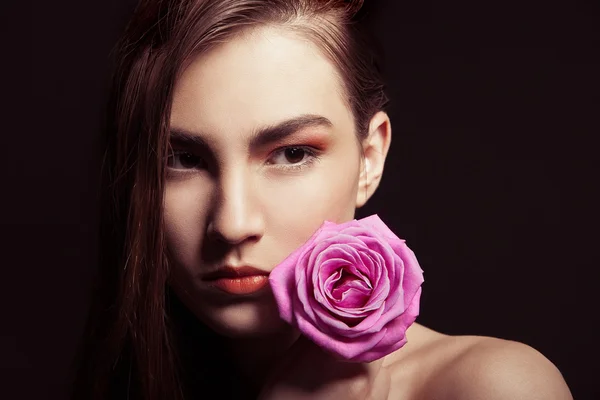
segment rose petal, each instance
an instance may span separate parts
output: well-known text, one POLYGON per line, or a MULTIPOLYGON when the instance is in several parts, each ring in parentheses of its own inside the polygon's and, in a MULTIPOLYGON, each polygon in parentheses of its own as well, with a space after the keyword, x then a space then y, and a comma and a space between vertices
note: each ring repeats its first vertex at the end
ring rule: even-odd
POLYGON ((369 217, 340 224, 325 221, 309 240, 274 269, 269 279, 283 319, 298 327, 301 332, 323 347, 351 361, 368 362, 379 358, 403 346, 406 342, 405 330, 415 321, 418 314, 423 273, 413 252, 375 214, 369 217))
POLYGON ((407 342, 406 331, 414 322, 419 314, 419 306, 422 289, 420 287, 410 302, 410 305, 402 316, 391 321, 385 328, 385 334, 380 342, 367 351, 353 358, 351 361, 360 362, 370 362, 378 359, 402 347, 407 342))
POLYGON ((366 276, 369 280, 374 288, 377 286, 384 272, 383 266, 379 257, 371 251, 361 250, 358 255, 359 255, 359 261, 365 268, 368 272, 366 276))
POLYGON ((367 217, 360 219, 360 223, 364 226, 369 228, 385 237, 388 240, 406 242, 402 239, 398 238, 390 228, 381 220, 377 214, 374 214, 367 217))
POLYGON ((329 335, 320 331, 310 322, 299 316, 297 323, 300 330, 315 343, 323 348, 341 356, 346 359, 351 359, 366 351, 368 351, 383 339, 385 335, 385 331, 379 332, 373 335, 350 338, 344 338, 343 336, 329 335))
POLYGON ((370 250, 362 253, 361 255, 364 260, 369 260, 364 264, 372 264, 375 277, 371 277, 371 281, 373 286, 373 291, 369 300, 365 305, 365 309, 375 309, 381 307, 390 290, 390 287, 387 270, 383 257, 379 254, 370 250))
POLYGON ((306 245, 298 248, 293 252, 269 274, 269 281, 275 298, 278 305, 280 315, 282 319, 291 324, 293 316, 293 304, 290 299, 296 296, 297 285, 295 277, 297 262, 301 256, 310 250, 312 242, 311 237, 306 245))
MULTIPOLYGON (((360 255, 351 245, 333 244, 316 257, 312 256, 308 262, 314 262, 311 272, 315 298, 326 307, 328 305, 327 294, 332 291, 328 287, 327 282, 331 275, 341 268, 345 268, 358 277, 362 277, 369 285, 371 284, 368 279, 356 265, 360 263, 360 255)), ((315 247, 313 254, 318 251, 319 247, 315 247)))
POLYGON ((342 308, 351 309, 359 307, 363 307, 368 300, 370 296, 372 289, 367 286, 365 282, 360 280, 355 277, 349 276, 351 274, 344 274, 343 270, 339 279, 340 283, 332 290, 331 295, 335 303, 336 308, 342 308))
MULTIPOLYGON (((355 317, 351 315, 346 315, 342 312, 337 313, 333 313, 322 307, 318 307, 313 310, 315 315, 314 322, 320 331, 335 335, 348 336, 349 332, 353 329, 353 325, 359 324, 365 317, 355 317)), ((305 318, 308 320, 314 320, 310 318, 305 318)))
POLYGON ((340 234, 335 236, 327 238, 315 246, 315 258, 310 260, 310 262, 319 265, 323 262, 324 258, 329 258, 333 256, 347 259, 356 268, 366 275, 370 275, 370 271, 365 266, 360 263, 359 251, 368 249, 362 241, 354 237, 344 234, 340 234), (331 251, 335 253, 328 253, 331 251))

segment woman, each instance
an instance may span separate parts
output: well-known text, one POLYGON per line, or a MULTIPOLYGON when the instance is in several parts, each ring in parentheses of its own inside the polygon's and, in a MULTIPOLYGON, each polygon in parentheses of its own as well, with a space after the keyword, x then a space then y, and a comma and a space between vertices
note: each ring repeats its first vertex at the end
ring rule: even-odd
POLYGON ((347 363, 336 360, 282 321, 269 288, 259 285, 267 274, 314 233, 324 220, 343 222, 353 219, 355 210, 365 204, 379 185, 391 139, 391 123, 383 109, 386 101, 380 76, 354 22, 362 2, 295 0, 149 0, 141 1, 116 50, 117 65, 110 104, 103 174, 103 204, 101 240, 101 277, 88 325, 87 337, 73 398, 98 399, 190 399, 194 398, 281 399, 570 399, 570 393, 557 369, 539 353, 523 344, 482 337, 450 337, 415 324, 407 332, 408 344, 374 363, 347 363), (242 284, 231 278, 240 275, 254 276, 242 284))

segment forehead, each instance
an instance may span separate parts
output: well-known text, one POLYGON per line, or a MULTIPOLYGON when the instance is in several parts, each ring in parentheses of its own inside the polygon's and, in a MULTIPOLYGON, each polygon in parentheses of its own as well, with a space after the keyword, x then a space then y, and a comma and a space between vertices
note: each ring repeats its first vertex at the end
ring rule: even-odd
POLYGON ((195 58, 183 72, 176 83, 172 108, 171 123, 183 128, 204 132, 211 132, 219 135, 225 132, 249 132, 257 126, 271 124, 301 114, 323 115, 332 121, 333 125, 348 125, 352 119, 344 97, 341 81, 336 68, 314 43, 298 34, 284 28, 264 27, 243 33, 195 58))

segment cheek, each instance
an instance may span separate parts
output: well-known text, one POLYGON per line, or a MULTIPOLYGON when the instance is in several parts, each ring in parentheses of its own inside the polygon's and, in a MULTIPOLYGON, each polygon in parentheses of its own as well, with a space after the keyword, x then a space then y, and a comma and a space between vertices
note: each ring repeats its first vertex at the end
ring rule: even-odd
POLYGON ((268 219, 268 226, 272 228, 272 234, 281 240, 293 241, 289 246, 293 248, 305 242, 320 226, 326 220, 339 223, 354 219, 358 181, 359 161, 353 162, 352 157, 347 157, 344 163, 334 159, 320 161, 314 171, 303 176, 277 182, 267 186, 264 191, 265 206, 264 211, 268 219))
POLYGON ((331 157, 318 163, 316 172, 308 176, 301 188, 297 188, 294 197, 289 199, 289 203, 296 203, 297 207, 306 215, 311 215, 322 220, 326 219, 330 221, 339 223, 353 218, 355 210, 359 173, 359 159, 352 156, 351 150, 339 151, 331 157))
POLYGON ((207 184, 197 184, 196 182, 174 183, 169 182, 166 187, 164 205, 164 218, 167 243, 172 256, 176 258, 176 265, 194 265, 194 255, 199 253, 203 238, 206 222, 206 211, 208 207, 208 192, 201 188, 207 184))

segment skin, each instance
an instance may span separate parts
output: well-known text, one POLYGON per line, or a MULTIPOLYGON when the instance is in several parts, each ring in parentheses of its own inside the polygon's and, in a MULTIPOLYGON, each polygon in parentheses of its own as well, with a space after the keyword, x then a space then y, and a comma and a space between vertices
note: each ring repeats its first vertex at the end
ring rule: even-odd
POLYGON ((391 126, 388 116, 381 111, 372 117, 367 138, 358 142, 351 112, 334 66, 312 42, 284 28, 264 27, 245 32, 194 59, 177 81, 172 105, 171 130, 202 139, 203 145, 189 145, 173 139, 174 156, 170 160, 165 192, 165 219, 167 239, 173 265, 170 284, 187 307, 203 322, 225 337, 250 398, 271 399, 421 399, 519 399, 570 399, 569 391, 556 368, 542 356, 525 345, 490 338, 445 336, 415 323, 408 331, 408 344, 388 356, 369 364, 342 363, 329 356, 280 319, 270 290, 246 297, 224 295, 204 281, 202 276, 225 265, 238 266, 248 265, 269 272, 317 230, 324 220, 340 223, 354 218, 354 212, 372 196, 380 181, 391 140, 391 126), (252 136, 262 129, 302 116, 325 118, 331 123, 314 123, 277 140, 257 143, 252 136), (290 146, 308 149, 291 153, 290 146))

